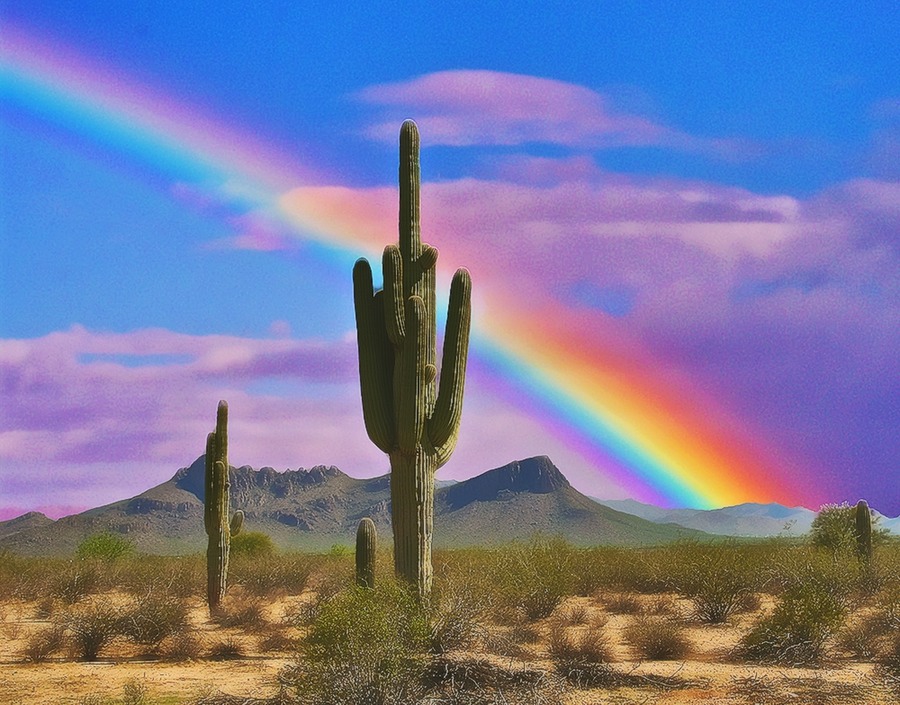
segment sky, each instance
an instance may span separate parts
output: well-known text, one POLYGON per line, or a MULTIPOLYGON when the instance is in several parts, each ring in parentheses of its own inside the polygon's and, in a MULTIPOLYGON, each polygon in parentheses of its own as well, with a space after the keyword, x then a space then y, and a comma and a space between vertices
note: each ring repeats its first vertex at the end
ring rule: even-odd
POLYGON ((167 479, 202 454, 219 398, 230 402, 230 462, 280 470, 331 464, 358 478, 387 473, 388 459, 366 438, 361 415, 351 277, 354 260, 365 255, 380 279, 380 252, 397 237, 397 143, 401 121, 415 118, 422 136, 422 239, 438 248, 438 303, 445 308, 452 272, 464 265, 473 275, 473 328, 459 445, 437 478, 461 480, 517 459, 547 454, 577 488, 594 497, 708 508, 755 501, 810 507, 864 498, 890 517, 900 514, 900 57, 900 16, 892 2, 817 3, 815 8, 743 2, 566 2, 549 12, 544 3, 333 3, 221 2, 0 1, 0 520, 36 509, 56 517, 131 496, 167 479))

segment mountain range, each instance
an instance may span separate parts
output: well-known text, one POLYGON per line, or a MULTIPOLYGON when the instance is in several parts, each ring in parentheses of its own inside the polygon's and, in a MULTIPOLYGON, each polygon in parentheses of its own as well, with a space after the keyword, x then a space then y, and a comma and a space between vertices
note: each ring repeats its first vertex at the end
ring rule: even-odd
MULTIPOLYGON (((711 539, 712 535, 758 537, 779 535, 798 536, 807 532, 816 513, 802 507, 790 508, 775 504, 745 504, 713 510, 664 509, 632 500, 595 500, 576 490, 548 457, 540 456, 516 461, 464 481, 435 483, 435 548, 498 544, 539 534, 561 535, 575 545, 659 545, 682 539, 711 539)), ((336 544, 352 545, 358 521, 366 515, 374 520, 382 541, 390 541, 390 475, 367 479, 353 479, 332 465, 279 472, 268 466, 257 470, 245 465, 230 471, 232 509, 244 510, 246 530, 265 532, 281 549, 323 551, 336 544)), ((138 551, 162 554, 186 554, 204 551, 207 539, 203 528, 204 456, 177 471, 171 479, 136 496, 54 521, 36 511, 0 523, 0 548, 27 555, 71 555, 84 537, 104 531, 119 533, 132 540, 138 551)), ((900 519, 882 519, 881 525, 900 534, 900 519)))
MULTIPOLYGON (((513 462, 462 482, 438 484, 435 491, 435 548, 498 544, 528 538, 535 534, 562 535, 575 545, 658 545, 686 538, 709 538, 706 534, 693 529, 651 521, 601 505, 576 490, 546 455, 513 462)), ((352 545, 358 521, 365 516, 372 518, 383 541, 390 538, 390 475, 367 479, 353 479, 332 465, 280 472, 266 466, 258 470, 245 466, 230 469, 231 506, 245 511, 245 529, 266 532, 281 549, 320 551, 337 544, 352 545)), ((203 526, 204 457, 177 471, 171 479, 136 496, 54 521, 39 513, 31 513, 0 523, 0 548, 27 555, 71 555, 84 537, 104 531, 119 533, 132 540, 138 550, 150 553, 180 554, 204 551, 207 541, 203 526)))

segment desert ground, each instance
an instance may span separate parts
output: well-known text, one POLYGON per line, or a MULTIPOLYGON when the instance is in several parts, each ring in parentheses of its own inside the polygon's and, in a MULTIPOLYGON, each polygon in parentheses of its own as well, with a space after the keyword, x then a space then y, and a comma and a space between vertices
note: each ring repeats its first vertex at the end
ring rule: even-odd
MULTIPOLYGON (((900 702, 894 659, 900 596, 892 557, 883 556, 885 572, 864 579, 845 565, 804 552, 804 570, 828 567, 821 582, 836 590, 841 616, 803 638, 818 645, 783 643, 774 651, 747 652, 747 636, 781 613, 792 588, 754 581, 754 590, 721 580, 722 575, 737 577, 762 557, 747 548, 704 549, 696 546, 654 551, 591 552, 556 545, 551 550, 531 543, 500 551, 449 552, 437 560, 436 595, 426 623, 426 643, 416 662, 432 685, 408 699, 411 703, 553 703, 572 705, 599 703, 843 704, 900 702), (668 561, 693 556, 694 570, 732 552, 739 557, 709 571, 705 584, 720 583, 711 606, 693 589, 672 590, 664 574, 677 572, 668 561), (735 602, 723 619, 714 614, 717 600, 735 602)), ((408 634, 397 637, 392 631, 408 615, 389 576, 373 592, 354 588, 351 556, 294 556, 234 560, 228 596, 219 613, 212 619, 203 595, 203 558, 130 558, 114 562, 6 558, 0 619, 0 702, 16 705, 55 703, 110 705, 353 702, 350 692, 367 678, 365 661, 369 656, 399 680, 409 677, 395 657, 405 657, 408 634)), ((795 631, 825 618, 819 606, 807 604, 795 631)), ((379 575, 390 576, 390 556, 379 557, 379 575)), ((404 702, 396 693, 383 702, 404 702)))

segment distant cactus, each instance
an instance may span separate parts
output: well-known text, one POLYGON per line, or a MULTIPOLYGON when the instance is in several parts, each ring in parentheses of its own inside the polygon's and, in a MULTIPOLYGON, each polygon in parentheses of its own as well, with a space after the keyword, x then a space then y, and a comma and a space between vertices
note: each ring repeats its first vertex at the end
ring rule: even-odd
POLYGON ((211 612, 217 610, 225 593, 230 547, 230 537, 241 530, 244 518, 244 511, 237 511, 229 523, 229 465, 227 455, 227 429, 228 407, 224 400, 219 402, 217 411, 216 430, 208 435, 206 448, 205 471, 204 524, 209 538, 207 552, 207 601, 211 612))
POLYGON ((867 562, 871 560, 873 554, 872 545, 872 521, 871 512, 865 500, 859 500, 855 509, 855 523, 856 553, 859 558, 867 562))
POLYGON ((375 560, 377 545, 377 532, 374 522, 367 517, 360 520, 357 530, 356 539, 356 582, 358 586, 374 589, 375 585, 375 560))
POLYGON ((389 455, 391 467, 391 491, 395 570, 424 597, 430 592, 432 581, 431 549, 432 545, 434 477, 437 469, 449 459, 457 440, 462 405, 470 322, 471 280, 467 269, 457 270, 451 284, 440 381, 437 385, 435 267, 438 254, 435 248, 421 243, 419 215, 419 134, 414 121, 404 121, 400 135, 400 220, 399 245, 387 245, 382 258, 384 291, 374 292, 371 267, 365 259, 357 260, 353 274, 362 402, 366 429, 372 443, 389 455))

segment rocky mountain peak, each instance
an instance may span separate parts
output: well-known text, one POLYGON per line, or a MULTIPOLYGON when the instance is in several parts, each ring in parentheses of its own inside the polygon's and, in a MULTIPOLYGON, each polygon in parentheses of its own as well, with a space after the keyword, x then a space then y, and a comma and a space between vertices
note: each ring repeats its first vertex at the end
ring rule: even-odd
POLYGON ((510 495, 522 493, 539 494, 548 494, 570 486, 568 481, 547 456, 538 456, 522 460, 518 460, 447 488, 443 491, 447 502, 454 508, 464 506, 475 501, 493 501, 510 495))

